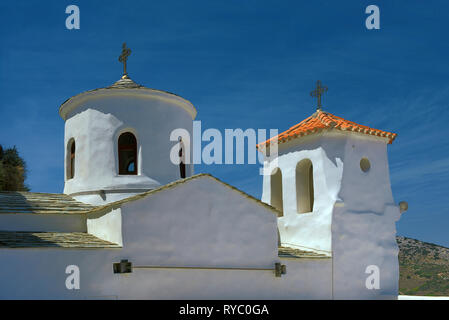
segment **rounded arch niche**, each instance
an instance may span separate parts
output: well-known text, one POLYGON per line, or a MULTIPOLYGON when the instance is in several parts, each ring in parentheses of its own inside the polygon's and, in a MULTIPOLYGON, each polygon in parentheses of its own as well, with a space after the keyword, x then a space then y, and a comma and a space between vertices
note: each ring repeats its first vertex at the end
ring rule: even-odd
POLYGON ((270 204, 277 209, 282 212, 283 212, 283 197, 282 178, 282 174, 281 169, 277 168, 273 170, 273 171, 270 178, 271 188, 271 195, 270 204))
POLYGON ((313 170, 313 166, 312 162, 308 159, 304 159, 299 162, 296 167, 296 190, 297 212, 300 213, 307 213, 313 211, 314 201, 314 187, 313 170))
POLYGON ((135 136, 132 132, 127 131, 122 133, 121 133, 118 139, 118 167, 119 175, 137 175, 138 170, 137 147, 137 140, 135 136))

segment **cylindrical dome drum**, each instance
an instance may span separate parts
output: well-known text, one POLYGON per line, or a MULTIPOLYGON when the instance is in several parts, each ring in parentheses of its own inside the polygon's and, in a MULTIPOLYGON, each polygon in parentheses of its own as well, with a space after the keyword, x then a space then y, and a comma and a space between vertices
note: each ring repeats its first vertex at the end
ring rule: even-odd
MULTIPOLYGON (((179 165, 172 162, 169 154, 177 142, 169 140, 173 130, 181 128, 187 130, 191 136, 193 121, 196 115, 196 110, 190 102, 172 93, 146 88, 135 83, 125 75, 124 77, 109 87, 88 91, 72 97, 62 104, 59 113, 65 121, 65 181, 64 192, 83 202, 97 204, 112 202, 148 190, 155 188, 181 178, 179 165)), ((193 165, 188 164, 184 170, 188 176, 193 174, 193 165)))

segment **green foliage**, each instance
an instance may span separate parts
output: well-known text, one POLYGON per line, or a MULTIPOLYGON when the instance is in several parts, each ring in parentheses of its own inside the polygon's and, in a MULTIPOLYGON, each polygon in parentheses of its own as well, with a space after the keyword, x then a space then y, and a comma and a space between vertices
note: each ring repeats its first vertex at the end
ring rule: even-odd
POLYGON ((399 248, 400 278, 399 285, 401 294, 412 295, 428 295, 445 296, 449 295, 449 248, 445 248, 440 246, 408 238, 400 237, 398 242, 399 248))
POLYGON ((25 185, 26 173, 26 164, 24 160, 20 157, 17 150, 15 146, 11 148, 7 149, 3 149, 0 144, 0 191, 29 191, 29 188, 25 185))

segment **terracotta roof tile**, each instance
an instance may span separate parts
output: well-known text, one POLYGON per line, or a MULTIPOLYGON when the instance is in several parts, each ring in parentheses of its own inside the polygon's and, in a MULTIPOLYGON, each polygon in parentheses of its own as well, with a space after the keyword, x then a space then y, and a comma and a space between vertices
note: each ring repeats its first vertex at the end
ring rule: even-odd
POLYGON ((336 130, 357 132, 369 135, 371 135, 388 138, 390 145, 396 137, 397 134, 372 128, 349 121, 324 111, 320 110, 296 125, 274 137, 258 145, 257 147, 267 144, 270 140, 271 143, 277 140, 279 144, 290 140, 326 130, 336 130))

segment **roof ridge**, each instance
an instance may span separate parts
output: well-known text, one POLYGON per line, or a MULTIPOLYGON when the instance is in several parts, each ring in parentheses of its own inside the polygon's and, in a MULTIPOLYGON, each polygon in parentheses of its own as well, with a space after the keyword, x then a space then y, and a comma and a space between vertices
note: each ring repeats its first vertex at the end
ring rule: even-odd
POLYGON ((257 148, 277 140, 279 144, 293 139, 320 132, 324 129, 329 130, 337 129, 342 131, 355 132, 370 135, 388 139, 388 143, 391 144, 398 134, 377 129, 351 121, 322 110, 318 110, 310 116, 303 120, 299 123, 282 132, 276 136, 269 139, 264 142, 257 145, 257 148))
POLYGON ((111 89, 120 88, 118 89, 127 88, 141 88, 145 86, 138 84, 129 77, 123 77, 118 80, 119 81, 114 82, 111 86, 106 87, 106 88, 111 89))
POLYGON ((306 123, 310 121, 311 119, 316 118, 315 114, 317 113, 315 113, 305 119, 299 123, 289 128, 286 132, 291 131, 293 129, 297 128, 306 123))
POLYGON ((250 199, 272 211, 278 216, 282 213, 280 211, 268 204, 231 185, 219 179, 208 173, 200 173, 195 175, 182 179, 177 180, 162 186, 124 199, 116 201, 100 206, 95 207, 87 212, 88 213, 98 212, 99 211, 108 209, 112 207, 116 207, 117 208, 126 203, 141 199, 164 190, 170 189, 179 185, 201 177, 207 177, 211 178, 233 190, 238 192, 250 199))
POLYGON ((282 134, 286 134, 293 131, 305 123, 309 121, 313 118, 314 118, 317 112, 315 112, 315 113, 301 121, 301 122, 291 127, 285 131, 280 134, 279 134, 276 136, 272 137, 266 141, 265 142, 258 145, 257 146, 261 145, 269 141, 274 140, 275 140, 275 138, 280 136, 282 134))

